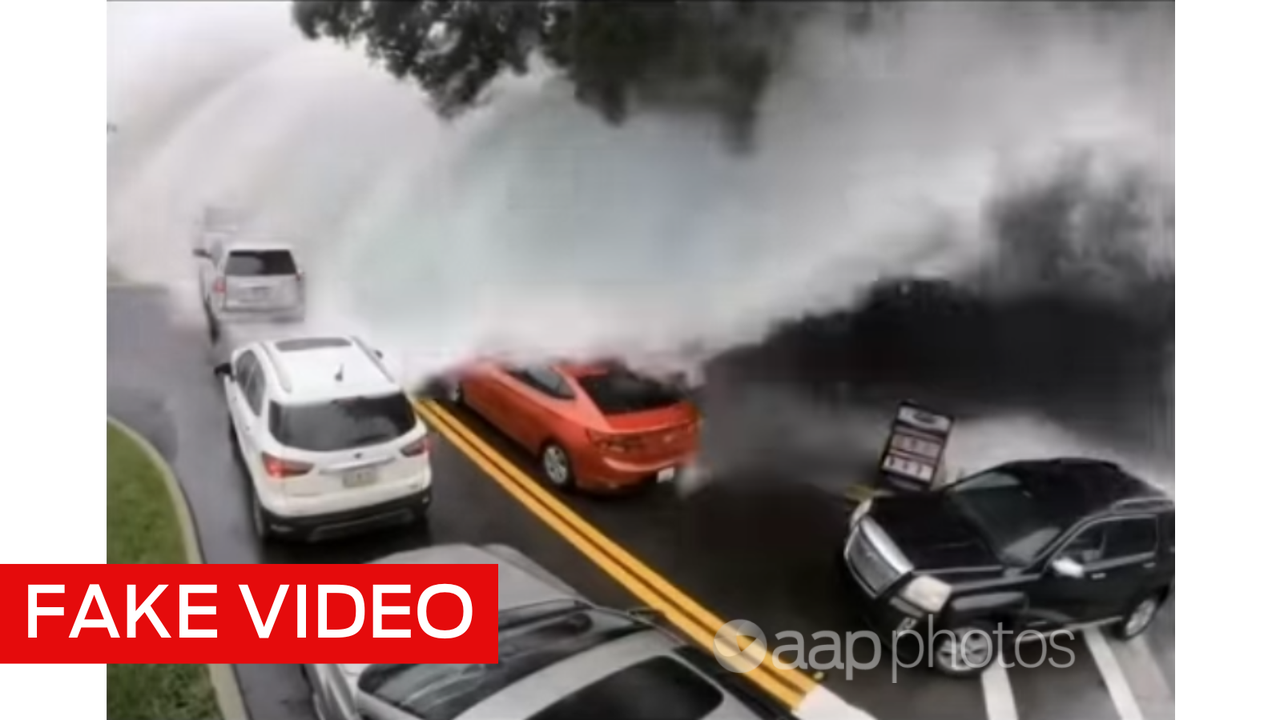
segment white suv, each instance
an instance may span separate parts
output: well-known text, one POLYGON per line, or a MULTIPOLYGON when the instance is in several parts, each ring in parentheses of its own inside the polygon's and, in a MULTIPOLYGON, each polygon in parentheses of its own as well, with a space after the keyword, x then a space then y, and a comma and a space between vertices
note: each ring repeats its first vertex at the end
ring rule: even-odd
POLYGON ((252 509, 255 531, 263 539, 278 535, 312 539, 361 529, 375 525, 425 521, 431 497, 430 436, 402 388, 381 363, 381 355, 355 337, 306 337, 248 344, 232 352, 230 362, 217 365, 214 373, 223 379, 231 425, 229 438, 252 484, 252 509))

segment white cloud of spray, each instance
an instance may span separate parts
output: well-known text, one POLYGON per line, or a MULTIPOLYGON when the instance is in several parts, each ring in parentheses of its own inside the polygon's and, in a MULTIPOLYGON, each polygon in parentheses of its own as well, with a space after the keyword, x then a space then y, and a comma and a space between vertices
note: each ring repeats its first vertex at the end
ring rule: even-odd
POLYGON ((1150 31, 1150 21, 1102 28, 1083 15, 940 4, 916 11, 860 43, 831 28, 815 28, 764 101, 758 154, 746 160, 725 155, 708 120, 640 114, 619 130, 572 102, 567 87, 539 76, 503 86, 490 106, 448 128, 432 117, 412 88, 392 82, 354 51, 298 38, 283 3, 112 3, 110 116, 123 128, 112 147, 111 256, 135 276, 166 281, 190 273, 184 234, 202 202, 240 202, 276 231, 302 244, 326 298, 410 347, 456 352, 482 340, 555 351, 622 345, 662 345, 697 337, 728 345, 800 310, 846 302, 851 288, 885 274, 909 273, 925 262, 971 263, 989 250, 972 225, 1007 168, 1053 156, 1069 143, 1106 144, 1172 168, 1171 40, 1150 31), (930 230, 944 220, 959 231, 942 247, 930 230))
MULTIPOLYGON (((641 112, 616 129, 573 101, 569 86, 542 73, 500 83, 490 103, 449 126, 437 121, 412 87, 394 82, 353 49, 304 41, 290 24, 286 3, 111 3, 109 11, 109 115, 121 130, 110 142, 109 256, 127 275, 187 289, 194 272, 187 245, 193 217, 203 203, 239 204, 254 214, 260 228, 298 243, 311 276, 314 324, 364 332, 395 352, 409 372, 425 371, 481 348, 546 353, 669 351, 693 340, 713 349, 756 339, 776 320, 849 303, 851 293, 886 275, 954 274, 982 265, 996 250, 982 223, 985 203, 1019 173, 1056 159, 1068 147, 1098 148, 1173 181, 1172 24, 1161 16, 1064 12, 1037 5, 933 3, 917 7, 860 40, 828 24, 810 28, 762 102, 757 153, 745 159, 725 154, 712 119, 641 112)), ((1171 244, 1152 244, 1150 252, 1171 255, 1171 244)))

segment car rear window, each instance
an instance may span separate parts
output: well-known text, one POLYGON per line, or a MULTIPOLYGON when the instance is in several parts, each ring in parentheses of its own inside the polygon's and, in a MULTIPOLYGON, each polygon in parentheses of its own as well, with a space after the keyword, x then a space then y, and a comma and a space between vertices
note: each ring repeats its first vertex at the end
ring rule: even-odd
POLYGON ((723 702, 723 694, 686 665, 670 657, 659 656, 631 665, 577 690, 531 716, 529 720, 577 720, 583 718, 599 718, 611 720, 702 720, 723 702))
POLYGON ((270 409, 269 429, 273 437, 285 446, 308 451, 329 452, 385 443, 403 436, 416 426, 416 417, 406 397, 402 393, 381 396, 350 398, 305 405, 283 405, 273 402, 270 409))
POLYGON ((615 368, 604 372, 578 376, 578 383, 603 414, 616 415, 654 410, 675 405, 684 399, 683 394, 674 387, 626 369, 615 368))
POLYGON ((287 250, 237 250, 230 253, 226 262, 225 271, 228 276, 246 277, 295 275, 297 270, 292 253, 287 250))
MULTIPOLYGON (((360 689, 404 712, 423 720, 452 720, 511 685, 554 664, 645 628, 629 618, 592 609, 578 602, 552 601, 541 611, 535 606, 499 613, 498 661, 492 664, 449 664, 373 665, 362 674, 358 682, 360 689)), ((609 716, 578 715, 585 718, 609 716)))

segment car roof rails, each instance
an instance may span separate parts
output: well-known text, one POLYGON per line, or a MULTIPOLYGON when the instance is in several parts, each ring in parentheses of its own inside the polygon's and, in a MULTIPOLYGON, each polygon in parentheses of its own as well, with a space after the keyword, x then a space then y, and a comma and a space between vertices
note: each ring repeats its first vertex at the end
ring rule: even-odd
POLYGON ((287 373, 277 357, 277 351, 273 343, 260 343, 271 364, 276 372, 277 378, 282 390, 286 393, 292 393, 292 387, 287 373))
POLYGON ((1137 497, 1121 499, 1112 504, 1112 510, 1116 511, 1127 510, 1141 510, 1160 511, 1174 508, 1174 501, 1168 497, 1150 496, 1145 497, 1137 497))

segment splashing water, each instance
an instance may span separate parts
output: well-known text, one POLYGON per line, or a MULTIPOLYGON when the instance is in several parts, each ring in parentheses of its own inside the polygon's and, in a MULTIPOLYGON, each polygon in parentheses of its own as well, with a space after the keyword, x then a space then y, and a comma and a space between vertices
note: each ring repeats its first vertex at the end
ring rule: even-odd
MULTIPOLYGON (((417 91, 370 66, 359 49, 304 41, 290 23, 287 3, 110 3, 109 8, 109 117, 120 129, 110 140, 109 257, 126 276, 171 285, 183 302, 195 302, 189 239, 198 210, 206 204, 236 205, 251 213, 256 228, 296 243, 310 275, 313 325, 372 334, 411 373, 425 372, 484 349, 536 354, 679 352, 695 343, 706 353, 757 341, 778 321, 846 305, 883 277, 958 277, 976 274, 1003 251, 990 229, 989 205, 1035 173, 1082 148, 1173 187, 1173 33, 1165 14, 1065 12, 1031 4, 923 4, 864 37, 825 24, 808 28, 762 102, 756 152, 743 158, 725 153, 713 118, 644 111, 615 128, 572 100, 572 88, 543 69, 496 83, 491 101, 449 125, 434 117, 417 91)), ((1135 247, 1142 264, 1172 269, 1172 229, 1135 247)))

